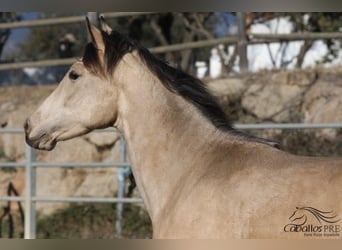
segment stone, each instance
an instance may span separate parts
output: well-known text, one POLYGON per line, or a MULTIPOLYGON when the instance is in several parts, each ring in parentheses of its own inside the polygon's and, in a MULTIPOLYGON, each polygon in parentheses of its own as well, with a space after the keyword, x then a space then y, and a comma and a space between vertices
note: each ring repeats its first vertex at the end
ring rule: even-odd
POLYGON ((120 134, 117 132, 92 132, 88 134, 83 137, 91 143, 99 147, 106 147, 114 145, 120 138, 120 134))
MULTIPOLYGON (((327 81, 326 79, 322 79, 318 80, 316 84, 306 92, 304 96, 303 103, 301 110, 304 116, 303 122, 308 123, 325 123, 342 122, 342 109, 339 107, 342 107, 342 83, 341 78, 336 78, 335 81, 327 81)), ((325 137, 329 139, 335 138, 337 134, 337 129, 323 129, 321 130, 317 130, 317 134, 325 137)))
POLYGON ((82 137, 77 137, 70 140, 65 141, 57 143, 55 149, 51 151, 43 151, 37 150, 38 154, 38 159, 45 162, 95 162, 100 160, 101 158, 96 149, 93 145, 89 143, 82 137))
POLYGON ((243 80, 239 78, 230 78, 226 79, 220 79, 208 82, 206 85, 211 93, 216 96, 218 97, 223 96, 229 96, 229 98, 234 99, 239 98, 243 92, 246 88, 246 85, 245 85, 243 80))
MULTIPOLYGON (((15 159, 23 156, 25 151, 24 134, 4 133, 0 134, 0 138, 1 144, 3 148, 3 151, 7 158, 11 159, 15 159)), ((7 123, 6 127, 9 128, 23 128, 23 126, 24 122, 27 117, 28 113, 32 110, 32 106, 26 105, 28 106, 22 106, 18 107, 15 111, 13 111, 8 114, 7 123)))
POLYGON ((248 89, 244 94, 242 100, 242 107, 254 115, 258 117, 260 121, 264 120, 268 121, 283 122, 291 120, 290 114, 292 109, 299 105, 301 96, 308 87, 305 85, 296 85, 288 81, 292 73, 286 72, 279 72, 267 78, 263 77, 264 81, 252 82, 248 89))
MULTIPOLYGON (((117 168, 71 168, 46 168, 42 167, 37 169, 37 187, 43 187, 37 189, 37 195, 44 196, 70 197, 75 196, 82 196, 91 197, 95 196, 106 197, 113 197, 117 189, 117 182, 116 178, 117 168)), ((56 148, 50 152, 45 152, 39 156, 39 161, 48 162, 102 162, 101 156, 98 153, 95 146, 82 138, 77 138, 57 144, 56 148)), ((51 203, 49 204, 37 203, 37 209, 40 213, 45 215, 53 213, 56 209, 60 209, 68 205, 67 203, 51 203)), ((112 153, 113 158, 108 157, 107 161, 112 162, 119 162, 118 157, 114 157, 114 153, 112 153)), ((110 151, 119 152, 118 146, 114 146, 110 151)))
POLYGON ((218 102, 222 107, 226 107, 230 104, 232 103, 239 102, 239 99, 245 90, 247 86, 244 81, 244 80, 236 77, 232 77, 232 78, 212 80, 206 83, 206 86, 210 93, 215 96, 218 102))

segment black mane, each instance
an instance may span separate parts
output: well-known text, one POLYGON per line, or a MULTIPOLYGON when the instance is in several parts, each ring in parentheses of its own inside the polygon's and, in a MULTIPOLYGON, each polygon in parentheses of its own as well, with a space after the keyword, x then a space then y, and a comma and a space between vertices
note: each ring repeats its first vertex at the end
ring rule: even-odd
POLYGON ((173 68, 163 61, 154 56, 145 48, 139 45, 130 39, 122 35, 114 31, 109 35, 103 31, 102 34, 105 45, 105 59, 106 70, 102 69, 95 46, 90 42, 86 47, 83 59, 85 66, 93 72, 105 73, 112 74, 117 64, 125 54, 136 50, 138 54, 153 74, 157 76, 162 84, 170 91, 179 95, 196 106, 203 115, 218 128, 224 130, 233 130, 227 119, 225 114, 222 109, 218 104, 216 100, 207 90, 202 81, 190 75, 179 69, 173 68))
POLYGON ((84 65, 90 70, 95 73, 96 72, 100 74, 112 74, 122 57, 127 53, 134 51, 136 51, 142 60, 153 74, 158 78, 165 88, 174 93, 179 95, 189 102, 193 104, 201 113, 207 119, 217 128, 223 131, 229 131, 237 135, 242 135, 242 136, 272 145, 272 143, 267 140, 244 134, 232 128, 231 124, 227 121, 226 115, 218 103, 215 97, 210 94, 206 88, 203 82, 179 69, 174 68, 150 53, 147 49, 139 45, 134 41, 125 36, 124 36, 114 30, 110 35, 102 31, 102 35, 105 46, 104 60, 106 69, 103 69, 99 60, 97 50, 93 44, 89 43, 86 47, 83 59, 84 65))

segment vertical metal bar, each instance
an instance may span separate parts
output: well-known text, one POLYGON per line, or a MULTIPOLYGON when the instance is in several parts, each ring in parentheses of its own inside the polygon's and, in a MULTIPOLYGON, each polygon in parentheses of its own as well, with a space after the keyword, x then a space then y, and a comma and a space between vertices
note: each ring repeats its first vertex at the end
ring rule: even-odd
MULTIPOLYGON (((87 16, 91 24, 92 24, 97 27, 99 27, 98 12, 87 12, 87 16)), ((91 34, 90 36, 89 31, 87 35, 88 37, 88 41, 90 42, 92 41, 91 34)))
POLYGON ((36 169, 31 165, 35 160, 35 150, 26 144, 25 145, 26 162, 25 171, 25 216, 24 239, 35 239, 36 235, 36 214, 35 203, 32 198, 36 193, 36 169))
MULTIPOLYGON (((121 202, 117 202, 116 207, 116 221, 115 225, 116 233, 117 237, 120 237, 122 233, 122 229, 123 207, 123 203, 121 202)), ((125 176, 123 172, 123 169, 119 169, 117 176, 118 184, 118 196, 117 196, 119 199, 124 197, 125 183, 125 176)))
POLYGON ((97 27, 99 27, 99 21, 98 16, 99 18, 99 13, 97 12, 87 12, 87 16, 89 19, 90 23, 97 27))
POLYGON ((247 50, 247 40, 246 31, 245 18, 245 14, 242 12, 237 12, 238 30, 238 36, 239 38, 237 46, 238 46, 239 64, 240 68, 240 72, 244 73, 248 71, 248 67, 247 50))
POLYGON ((126 147, 125 140, 122 134, 120 134, 120 159, 122 162, 126 162, 127 158, 125 157, 127 156, 126 147))
MULTIPOLYGON (((123 204, 122 202, 118 202, 116 205, 116 222, 115 224, 116 234, 119 238, 120 237, 122 232, 123 204)), ((117 196, 119 199, 124 198, 125 192, 126 181, 125 178, 125 169, 120 168, 117 175, 118 185, 118 196, 117 196)), ((126 162, 126 148, 124 139, 122 135, 120 135, 120 161, 122 162, 126 162)))

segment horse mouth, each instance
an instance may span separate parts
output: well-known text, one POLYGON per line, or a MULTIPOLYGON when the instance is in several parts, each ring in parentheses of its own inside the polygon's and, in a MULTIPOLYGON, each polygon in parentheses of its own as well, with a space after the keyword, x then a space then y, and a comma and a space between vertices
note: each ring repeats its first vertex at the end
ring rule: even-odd
POLYGON ((50 136, 45 133, 42 133, 38 135, 30 138, 28 134, 25 135, 26 143, 30 146, 37 149, 41 150, 45 150, 50 151, 54 149, 56 145, 57 142, 56 139, 51 139, 50 136))

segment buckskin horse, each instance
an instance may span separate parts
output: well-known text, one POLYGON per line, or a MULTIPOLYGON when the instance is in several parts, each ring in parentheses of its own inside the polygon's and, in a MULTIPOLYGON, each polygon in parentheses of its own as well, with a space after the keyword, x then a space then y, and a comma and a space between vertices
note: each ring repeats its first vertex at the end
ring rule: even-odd
POLYGON ((70 139, 100 128, 116 127, 125 137, 136 183, 152 222, 154 238, 304 238, 303 232, 286 232, 283 227, 290 222, 289 217, 297 207, 311 207, 325 211, 333 211, 337 216, 342 216, 342 159, 298 156, 290 154, 277 148, 272 142, 247 135, 232 128, 222 110, 201 81, 167 64, 153 56, 149 51, 128 38, 112 30, 101 18, 101 28, 97 28, 87 21, 87 27, 92 41, 87 44, 82 59, 75 62, 58 86, 34 113, 25 122, 26 142, 37 149, 52 150, 58 141, 70 139))

